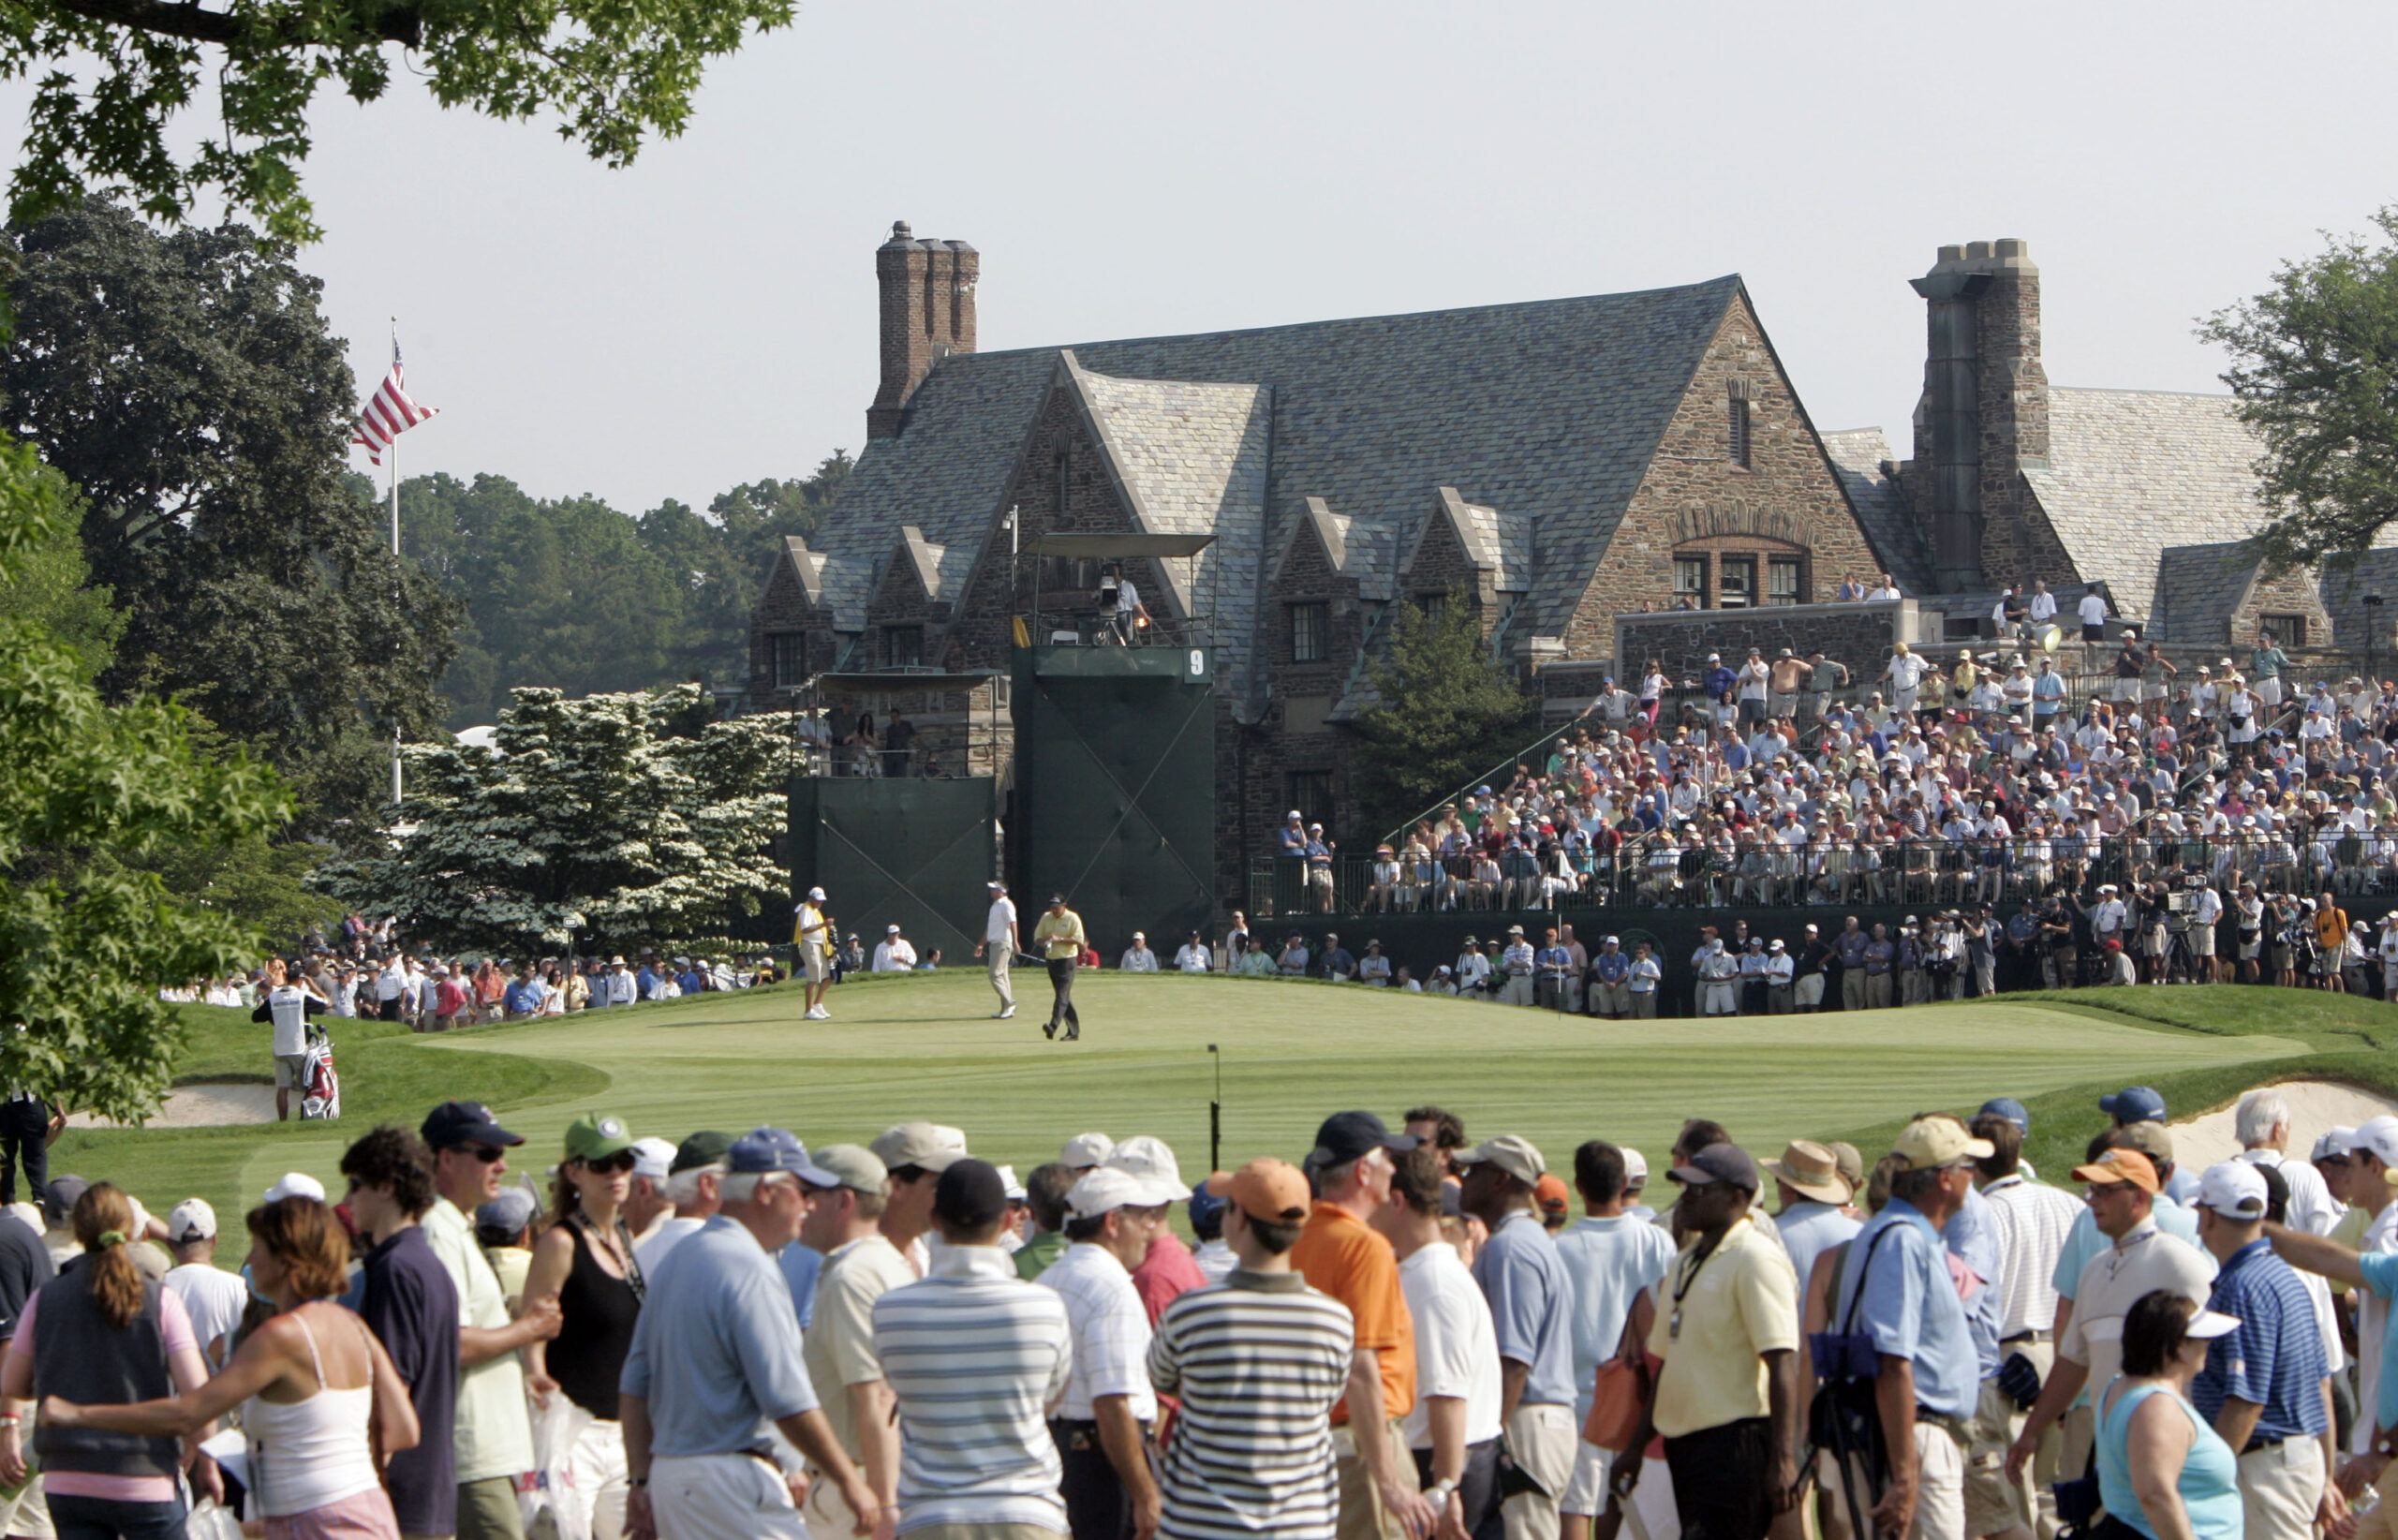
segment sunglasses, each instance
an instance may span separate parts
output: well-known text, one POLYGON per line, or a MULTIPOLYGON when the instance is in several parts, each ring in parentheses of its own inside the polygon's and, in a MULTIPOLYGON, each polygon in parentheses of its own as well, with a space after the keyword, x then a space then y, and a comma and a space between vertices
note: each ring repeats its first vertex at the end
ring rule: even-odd
POLYGON ((496 1162, 504 1157, 505 1151, 498 1148, 486 1145, 461 1147, 462 1152, 469 1154, 478 1161, 486 1164, 496 1162))
POLYGON ((621 1150, 611 1155, 598 1158, 580 1158, 580 1163, 587 1170, 597 1173, 630 1173, 636 1165, 636 1156, 629 1150, 621 1150))

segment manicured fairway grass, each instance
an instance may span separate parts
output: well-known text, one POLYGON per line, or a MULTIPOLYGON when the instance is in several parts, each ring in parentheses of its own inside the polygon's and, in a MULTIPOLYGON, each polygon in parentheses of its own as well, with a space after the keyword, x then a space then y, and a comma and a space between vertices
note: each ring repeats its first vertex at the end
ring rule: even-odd
MULTIPOLYGON (((2031 1102, 2056 1136, 2079 1143, 2095 1120, 2086 1091, 2139 1080, 2215 1099, 2287 1072, 2385 1082, 2388 1056, 2370 1032, 2387 1008, 2264 990, 2115 991, 1855 1014, 1611 1024, 1530 1011, 1336 986, 1102 973, 1077 983, 1086 1037, 1073 1045, 1041 1038, 1046 984, 1028 978, 1018 1018, 998 1023, 979 972, 857 982, 834 991, 835 1021, 802 1022, 797 994, 782 988, 424 1038, 350 1024, 338 1037, 348 1114, 339 1125, 72 1133, 54 1150, 52 1169, 121 1178, 159 1206, 194 1192, 237 1212, 283 1170, 309 1170, 333 1186, 339 1148, 378 1118, 413 1123, 442 1095, 485 1098, 532 1140, 523 1167, 554 1162, 566 1122, 593 1106, 619 1113, 639 1134, 782 1123, 813 1143, 866 1140, 895 1120, 916 1116, 963 1127, 977 1152, 1029 1170, 1074 1132, 1152 1133, 1171 1141, 1192 1177, 1206 1169, 1213 1043, 1221 1056, 1224 1159, 1304 1152, 1323 1114, 1354 1105, 1396 1115, 1427 1101, 1458 1111, 1473 1133, 1521 1132, 1562 1166, 1578 1140, 1604 1135, 1662 1157, 1682 1118, 1711 1116, 1762 1155, 1790 1137, 1871 1134, 1922 1108, 1970 1110, 1986 1097, 2008 1093, 2031 1102), (2147 1022, 2096 1008, 2119 1000, 2165 1018, 2147 1022)), ((186 1074, 218 1075, 265 1065, 265 1031, 226 1012, 201 1012, 186 1074)))

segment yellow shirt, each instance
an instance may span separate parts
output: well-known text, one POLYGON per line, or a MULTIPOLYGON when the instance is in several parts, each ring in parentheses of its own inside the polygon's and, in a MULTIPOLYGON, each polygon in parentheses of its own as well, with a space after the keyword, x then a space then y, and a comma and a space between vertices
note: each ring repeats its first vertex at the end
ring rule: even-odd
POLYGON ((1078 956, 1087 943, 1083 925, 1078 914, 1069 909, 1052 914, 1045 911, 1034 929, 1035 943, 1044 947, 1043 955, 1049 960, 1078 956))
POLYGON ((829 949, 830 940, 829 930, 822 911, 812 903, 800 906, 795 925, 793 941, 795 945, 813 945, 829 949))
MULTIPOLYGON (((2353 1251, 2361 1250, 2364 1235, 2374 1216, 2360 1206, 2350 1206, 2330 1234, 2330 1238, 2353 1251)), ((2329 1281, 2330 1290, 2335 1296, 2347 1294, 2352 1286, 2344 1281, 2332 1280, 2329 1281)))
POLYGON ((1797 1348, 1798 1337, 1797 1281, 1785 1251, 1760 1236, 1753 1220, 1745 1216, 1733 1224, 1711 1253, 1702 1260, 1688 1247, 1650 1292, 1655 1313, 1648 1350, 1665 1360, 1657 1384, 1654 1420, 1658 1433, 1673 1438, 1736 1421, 1770 1415, 1768 1373, 1760 1354, 1797 1348), (1672 1325, 1677 1312, 1681 1320, 1678 1335, 1672 1325))

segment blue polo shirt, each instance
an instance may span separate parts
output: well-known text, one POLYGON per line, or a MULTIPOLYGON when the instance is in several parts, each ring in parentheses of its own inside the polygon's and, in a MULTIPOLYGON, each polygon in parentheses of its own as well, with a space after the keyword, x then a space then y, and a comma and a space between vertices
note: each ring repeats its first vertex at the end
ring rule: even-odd
POLYGON ((2263 1442, 2317 1437, 2328 1428, 2320 1385, 2328 1373, 2319 1329, 2306 1288, 2295 1270, 2272 1252, 2270 1242, 2260 1238, 2234 1253, 2217 1273, 2208 1308, 2239 1320, 2239 1329, 2211 1343, 2206 1365, 2194 1379, 2189 1399, 2211 1425, 2229 1396, 2262 1407, 2252 1439, 2263 1442))
POLYGON ((1472 1271, 1491 1309, 1499 1355, 1525 1364, 1529 1370, 1520 1403, 1574 1406, 1576 1400, 1573 1352, 1574 1287, 1557 1247, 1532 1211, 1519 1208, 1503 1221, 1478 1252, 1472 1271))
POLYGON ((656 1457, 684 1457, 771 1449, 764 1425, 816 1409, 820 1403, 801 1357, 802 1340, 791 1290, 781 1270, 744 1225, 719 1213, 674 1248, 648 1281, 647 1292, 620 1379, 622 1392, 647 1399, 656 1457))
MULTIPOLYGON (((2398 1331, 2385 1332, 2377 1391, 2376 1423, 2384 1427, 2398 1425, 2398 1331)), ((2385 1299, 2398 1298, 2398 1253, 2364 1252, 2358 1257, 2365 1286, 2385 1299)))
POLYGON ((384 1479, 400 1529, 409 1534, 447 1535, 456 1532, 455 1440, 447 1434, 454 1425, 461 1368, 459 1347, 460 1306, 457 1289, 421 1225, 409 1224, 375 1247, 364 1258, 358 1313, 384 1349, 409 1395, 421 1428, 441 1436, 425 1436, 414 1446, 390 1456, 384 1479))
POLYGON ((1973 1415, 1979 1394, 1977 1365, 1962 1304, 1949 1272, 1944 1242, 1926 1218, 1908 1202, 1894 1197, 1861 1229, 1849 1252, 1858 1265, 1845 1267, 1833 1319, 1846 1321, 1854 1302, 1858 1332, 1871 1337, 1877 1354, 1912 1360, 1917 1402, 1935 1413, 1961 1417, 1973 1415), (1873 1250, 1874 1238, 1886 1229, 1893 1232, 1873 1250))
POLYGON ((1592 959, 1592 970, 1602 982, 1610 985, 1621 984, 1629 977, 1632 967, 1632 957, 1620 950, 1613 953, 1602 952, 1592 959))
POLYGON ((2004 1251, 1988 1202, 1979 1192, 1969 1188, 1962 1207, 1943 1230, 1947 1249, 1982 1281, 1964 1303, 1969 1332, 1975 1351, 1979 1376, 1985 1379, 1996 1373, 1999 1364, 2004 1251))

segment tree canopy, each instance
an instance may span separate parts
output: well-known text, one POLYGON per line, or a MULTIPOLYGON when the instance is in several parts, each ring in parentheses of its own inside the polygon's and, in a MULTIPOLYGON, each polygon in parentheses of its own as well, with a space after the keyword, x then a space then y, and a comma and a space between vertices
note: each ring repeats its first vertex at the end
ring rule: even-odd
MULTIPOLYGON (((92 686, 84 659, 37 619, 0 610, 0 1084, 33 1088, 69 1105, 123 1119, 147 1115, 168 1089, 182 1033, 158 987, 248 965, 259 939, 225 908, 187 900, 142 865, 170 851, 200 851, 259 839, 287 817, 291 799, 273 773, 240 752, 218 758, 198 747, 193 718, 180 707, 140 697, 111 706, 92 686)), ((0 585, 25 581, 24 560, 51 549, 76 513, 62 480, 40 466, 29 445, 0 441, 0 585)))
POLYGON ((2238 415, 2264 439, 2265 452, 2256 466, 2265 499, 2276 513, 2260 537, 2270 562, 2287 568, 2363 552, 2398 514, 2398 206, 2376 215, 2382 240, 2330 239, 2318 256, 2283 264, 2267 290, 2211 317, 2198 334, 2228 348, 2232 363, 2222 378, 2236 396, 2238 415))
POLYGON ((1375 700, 1357 716, 1358 745, 1352 762, 1357 821, 1350 828, 1359 835, 1379 835, 1420 811, 1518 747, 1535 730, 1537 704, 1492 659, 1475 607, 1453 599, 1427 607, 1402 600, 1394 618, 1387 656, 1369 674, 1375 700))
POLYGON ((99 684, 111 700, 144 692, 177 695, 300 784, 318 826, 363 816, 377 801, 392 731, 420 735, 441 715, 434 684, 450 659, 454 609, 419 568, 392 558, 379 508, 362 497, 344 467, 356 401, 352 377, 318 309, 319 282, 295 267, 291 249, 234 227, 158 233, 123 207, 92 200, 12 234, 21 269, 8 287, 19 327, 0 363, 7 422, 84 493, 81 532, 93 580, 110 589, 126 626, 99 684))
POLYGON ((752 481, 717 496, 704 515, 674 499, 633 518, 591 496, 537 500, 503 476, 481 474, 466 482, 443 473, 402 483, 403 551, 464 607, 455 659, 440 682, 452 729, 494 722, 518 685, 552 687, 570 694, 634 690, 689 680, 739 689, 748 683, 749 623, 771 556, 783 535, 814 535, 852 463, 837 450, 810 477, 752 481))
POLYGON ((721 941, 734 912, 756 914, 762 902, 785 891, 785 874, 771 847, 786 814, 784 785, 794 768, 795 720, 788 714, 758 714, 720 722, 697 685, 569 700, 553 689, 520 689, 499 719, 491 748, 420 744, 409 748, 408 798, 386 830, 383 851, 329 861, 311 881, 348 908, 400 916, 412 935, 440 947, 514 953, 574 941, 615 950, 721 941))
POLYGON ((180 222, 203 193, 221 194, 231 212, 255 217, 273 239, 303 244, 319 233, 300 174, 312 141, 307 110, 327 83, 360 104, 384 96, 397 58, 423 80, 436 101, 507 119, 554 118, 557 132, 612 168, 630 164, 649 136, 677 137, 706 64, 739 49, 751 33, 788 25, 795 0, 540 0, 499 5, 489 0, 11 0, 0 28, 0 75, 37 78, 35 96, 11 189, 12 217, 25 222, 72 207, 87 191, 124 195, 153 219, 180 222), (194 107, 204 111, 208 126, 189 155, 177 154, 175 121, 194 107))

